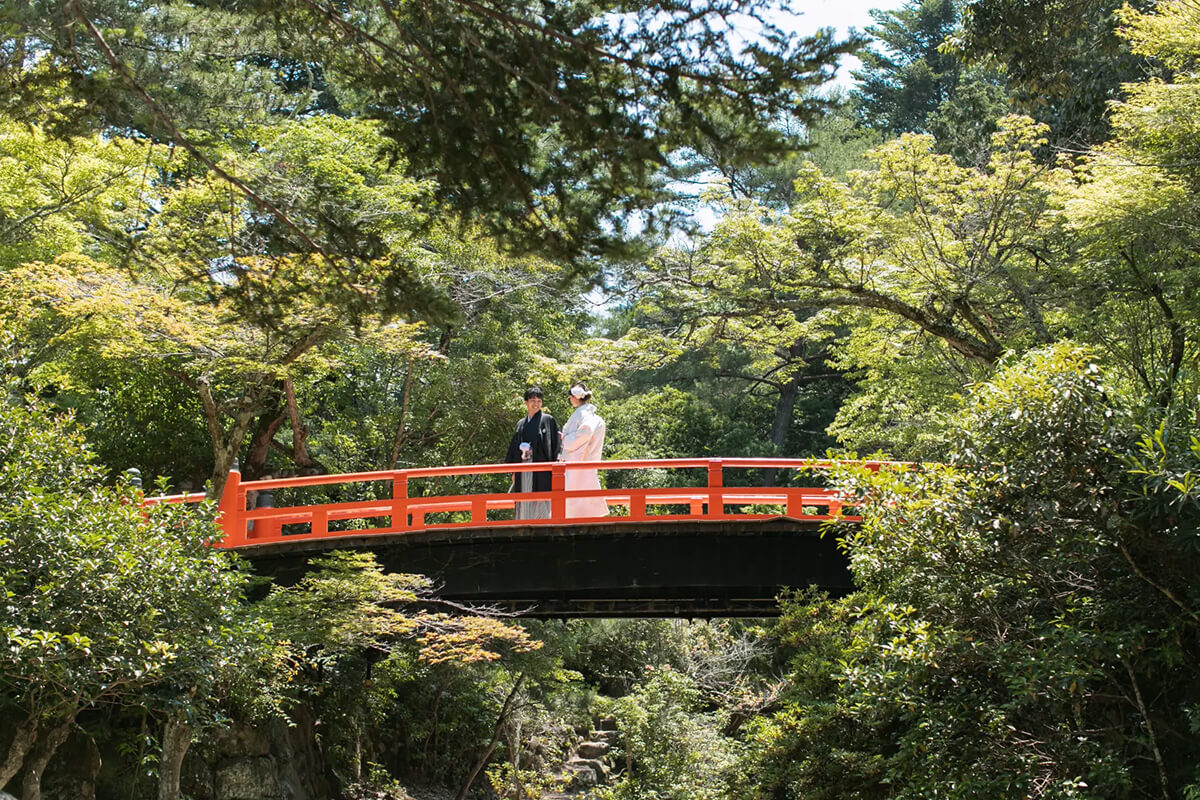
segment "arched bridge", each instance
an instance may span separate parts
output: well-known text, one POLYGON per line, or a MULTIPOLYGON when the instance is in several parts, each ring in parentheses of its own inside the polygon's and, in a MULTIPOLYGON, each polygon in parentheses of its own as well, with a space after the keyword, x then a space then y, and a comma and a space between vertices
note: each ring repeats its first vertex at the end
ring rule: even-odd
MULTIPOLYGON (((219 503, 224 538, 217 546, 235 549, 260 571, 288 584, 302 576, 310 557, 335 549, 370 549, 388 571, 425 574, 435 580, 442 598, 456 602, 491 604, 522 611, 533 617, 627 616, 757 616, 774 614, 779 590, 814 585, 837 595, 852 589, 845 555, 825 523, 857 524, 836 492, 824 487, 735 485, 760 480, 763 469, 789 484, 806 475, 809 483, 833 462, 788 459, 721 458, 456 466, 246 481, 232 471, 219 503), (551 472, 551 492, 515 494, 494 491, 510 473, 551 472), (578 468, 608 472, 610 489, 566 491, 565 473, 578 468), (567 517, 569 498, 603 497, 610 515, 600 517, 567 517), (514 519, 515 502, 547 501, 551 512, 546 519, 514 519)), ((148 498, 149 503, 197 501, 198 494, 148 498)), ((876 470, 882 462, 861 462, 876 470)))

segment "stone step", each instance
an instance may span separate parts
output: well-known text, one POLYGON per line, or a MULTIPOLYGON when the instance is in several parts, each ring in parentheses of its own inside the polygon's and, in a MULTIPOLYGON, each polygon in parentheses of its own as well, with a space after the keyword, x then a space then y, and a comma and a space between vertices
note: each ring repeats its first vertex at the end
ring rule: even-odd
POLYGON ((600 760, 595 758, 585 758, 576 756, 568 760, 565 765, 569 769, 576 770, 580 768, 588 769, 594 774, 595 784, 604 784, 607 779, 609 770, 607 765, 600 760))
POLYGON ((601 759, 612 746, 610 742, 601 740, 602 741, 584 741, 579 743, 576 748, 576 753, 580 758, 589 759, 601 759))
POLYGON ((588 738, 591 741, 605 742, 611 746, 615 745, 620 738, 620 732, 616 730, 594 730, 589 733, 588 738))

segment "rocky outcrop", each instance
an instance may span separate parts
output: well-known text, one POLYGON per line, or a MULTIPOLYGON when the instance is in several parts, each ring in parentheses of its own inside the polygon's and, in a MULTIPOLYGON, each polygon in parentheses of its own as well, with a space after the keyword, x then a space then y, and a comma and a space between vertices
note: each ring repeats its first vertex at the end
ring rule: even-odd
POLYGON ((290 725, 277 721, 261 726, 234 726, 218 734, 212 742, 193 746, 188 752, 184 767, 184 793, 195 800, 329 800, 332 792, 325 778, 322 761, 316 747, 314 725, 301 709, 295 709, 290 725))
POLYGON ((284 800, 276 775, 277 771, 275 760, 269 756, 259 756, 226 761, 215 769, 214 791, 215 800, 284 800))
POLYGON ((543 795, 541 800, 585 800, 590 797, 594 788, 608 783, 610 777, 617 771, 611 763, 610 753, 619 741, 619 734, 612 720, 601 720, 593 730, 573 747, 567 760, 563 763, 559 774, 562 779, 563 790, 543 795))

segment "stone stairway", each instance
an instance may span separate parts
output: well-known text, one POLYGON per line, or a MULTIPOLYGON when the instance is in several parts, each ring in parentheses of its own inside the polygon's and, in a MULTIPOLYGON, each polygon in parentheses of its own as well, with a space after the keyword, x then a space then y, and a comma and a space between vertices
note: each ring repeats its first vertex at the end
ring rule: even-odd
POLYGON ((597 721, 597 728, 591 731, 585 740, 578 742, 572 749, 559 774, 564 778, 564 790, 542 795, 541 800, 585 800, 592 796, 592 789, 607 783, 610 776, 620 770, 613 767, 607 755, 618 742, 620 735, 612 719, 605 719, 597 721))

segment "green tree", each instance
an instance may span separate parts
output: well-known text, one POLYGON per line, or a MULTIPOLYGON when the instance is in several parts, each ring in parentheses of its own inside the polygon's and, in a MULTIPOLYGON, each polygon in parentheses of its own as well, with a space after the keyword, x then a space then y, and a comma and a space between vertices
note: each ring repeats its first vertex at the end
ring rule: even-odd
POLYGON ((1105 270, 1107 291, 1093 301, 1094 325, 1123 333, 1108 337, 1115 357, 1128 365, 1136 382, 1149 401, 1167 408, 1179 391, 1188 391, 1196 377, 1197 342, 1195 334, 1200 304, 1195 288, 1200 264, 1200 242, 1196 237, 1196 190, 1200 184, 1192 119, 1198 108, 1194 67, 1200 57, 1200 12, 1189 3, 1165 3, 1150 14, 1140 14, 1127 7, 1121 33, 1137 55, 1150 58, 1172 70, 1173 81, 1150 80, 1124 85, 1127 99, 1112 106, 1113 140, 1094 150, 1080 168, 1080 186, 1070 194, 1066 207, 1068 223, 1078 233, 1084 258, 1075 269, 1105 270))
POLYGON ((604 795, 615 800, 626 798, 720 798, 728 796, 728 786, 735 768, 736 743, 721 737, 715 714, 701 714, 701 692, 689 677, 667 665, 659 666, 647 665, 645 679, 630 693, 610 705, 622 735, 628 770, 604 795))
POLYGON ((7 600, 0 608, 0 627, 5 643, 0 654, 0 705, 17 727, 0 763, 0 787, 21 771, 23 798, 37 800, 44 771, 84 710, 141 704, 163 725, 162 798, 178 796, 178 765, 194 731, 219 719, 227 702, 270 706, 272 695, 267 689, 275 651, 265 623, 242 604, 249 577, 223 552, 207 545, 218 534, 210 508, 157 507, 148 511, 139 508, 140 494, 127 486, 105 487, 80 434, 68 418, 54 417, 44 405, 25 401, 8 382, 5 401, 0 407, 0 489, 4 510, 0 515, 0 591, 7 600))
POLYGON ((820 605, 797 604, 791 624, 817 642, 815 654, 802 654, 796 665, 811 668, 818 653, 834 667, 832 684, 797 675, 798 704, 758 732, 767 753, 811 747, 788 774, 788 797, 820 792, 831 762, 853 771, 845 780, 861 797, 1008 796, 1070 797, 1183 796, 1196 779, 1194 740, 1169 733, 1195 724, 1195 687, 1188 676, 1197 657, 1194 632, 1200 620, 1193 581, 1196 507, 1193 487, 1185 480, 1168 489, 1162 478, 1195 470, 1195 445, 1167 445, 1171 458, 1138 462, 1133 455, 1163 452, 1152 437, 1139 445, 1119 392, 1084 352, 1058 345, 1006 364, 991 381, 978 387, 943 434, 949 464, 906 471, 848 476, 844 487, 857 493, 865 522, 846 542, 859 592, 842 611, 822 611, 820 605))
MULTIPOLYGON (((181 169, 185 176, 148 183, 156 213, 131 235, 129 259, 111 263, 66 250, 50 262, 31 262, 10 268, 2 278, 7 288, 4 314, 33 345, 21 370, 60 389, 60 400, 103 415, 93 400, 122 376, 147 388, 167 381, 193 391, 191 428, 208 431, 213 492, 218 490, 233 460, 241 454, 248 475, 262 475, 272 452, 284 454, 293 470, 320 468, 309 449, 303 408, 316 408, 320 400, 296 395, 324 387, 319 381, 371 353, 436 374, 456 336, 481 352, 491 349, 504 380, 516 384, 529 378, 517 366, 540 341, 553 350, 572 310, 561 302, 563 270, 539 259, 508 257, 481 237, 430 226, 428 187, 390 170, 375 157, 381 141, 373 123, 327 117, 264 129, 254 164, 296 199, 320 195, 320 216, 342 218, 347 228, 368 229, 377 252, 375 260, 354 271, 350 290, 339 273, 324 271, 316 260, 280 251, 281 242, 261 226, 251 207, 202 174, 187 178, 188 161, 163 161, 159 169, 181 169), (432 329, 410 323, 420 310, 431 313, 432 329), (272 445, 283 424, 290 423, 291 441, 272 445), (500 299, 521 297, 522 310, 500 299)), ((459 387, 419 385, 416 395, 407 371, 397 420, 389 396, 384 412, 390 429, 374 458, 347 465, 351 468, 389 467, 402 457, 405 443, 417 450, 411 414, 441 404, 445 420, 470 419, 463 387, 471 382, 467 362, 454 362, 452 377, 459 387)), ((481 361, 471 395, 480 406, 492 402, 483 393, 495 387, 481 361)), ((196 463, 162 465, 170 475, 191 475, 196 463)), ((146 462, 128 449, 120 466, 146 462)))
POLYGON ((994 137, 993 152, 986 168, 963 167, 935 151, 932 137, 907 134, 868 153, 873 168, 852 173, 847 183, 831 180, 810 164, 798 177, 798 200, 784 213, 752 202, 733 205, 713 232, 690 251, 666 251, 637 276, 653 305, 686 308, 695 322, 684 331, 723 334, 751 345, 759 375, 800 375, 796 367, 837 337, 828 362, 866 378, 864 395, 844 408, 837 428, 853 446, 876 447, 885 442, 914 441, 925 417, 977 376, 985 374, 1006 351, 1053 340, 1054 272, 1045 264, 1061 236, 1054 213, 1055 188, 1070 179, 1067 170, 1041 165, 1033 155, 1045 130, 1027 119, 1009 118, 994 137))
POLYGON ((143 142, 121 138, 77 137, 57 140, 41 130, 4 117, 0 119, 0 175, 8 189, 0 203, 0 271, 34 260, 51 260, 62 253, 74 251, 120 261, 126 254, 127 231, 145 223, 150 213, 140 192, 157 173, 157 155, 143 142))
POLYGON ((960 0, 914 0, 894 11, 872 11, 876 24, 866 31, 875 41, 860 54, 864 66, 853 75, 859 81, 853 95, 861 125, 890 134, 930 133, 936 136, 938 151, 952 154, 962 164, 985 163, 991 134, 995 129, 997 120, 1009 110, 1003 78, 996 70, 981 66, 969 66, 943 44, 960 30, 960 0))
POLYGON ((1080 0, 966 0, 962 32, 955 38, 954 47, 971 63, 1002 64, 1013 99, 1019 109, 1050 125, 1053 144, 1078 151, 1109 139, 1108 103, 1119 99, 1122 83, 1142 78, 1148 63, 1131 52, 1126 42, 1117 35, 1118 11, 1127 5, 1144 11, 1155 4, 1147 0, 1132 2, 1080 0))
POLYGON ((957 27, 958 11, 954 0, 927 0, 923 2, 909 2, 896 11, 872 11, 875 25, 866 30, 875 42, 859 55, 864 67, 854 73, 857 83, 854 94, 864 124, 894 135, 907 132, 927 132, 927 120, 953 93, 960 68, 953 56, 942 51, 941 44, 957 27))
POLYGON ((771 3, 719 0, 685 5, 657 0, 629 4, 485 2, 390 4, 366 0, 339 7, 309 0, 271 0, 233 6, 185 2, 165 13, 117 2, 81 4, 59 0, 27 0, 2 9, 6 32, 2 53, 14 114, 33 107, 66 128, 92 125, 131 129, 189 151, 215 178, 249 199, 296 251, 319 259, 333 270, 370 257, 366 239, 318 216, 306 217, 284 207, 289 198, 258 175, 223 164, 213 148, 236 140, 243 154, 254 150, 254 138, 237 136, 245 126, 322 107, 379 119, 392 156, 402 158, 417 178, 433 178, 438 198, 512 244, 573 259, 593 256, 621 245, 631 213, 659 209, 644 218, 651 224, 676 195, 670 182, 676 155, 720 137, 727 121, 739 132, 722 143, 742 159, 762 158, 790 146, 771 122, 785 110, 811 120, 822 104, 805 91, 824 82, 847 45, 835 42, 829 30, 802 39, 766 22, 771 3), (763 34, 747 41, 739 30, 750 24, 763 34))
MULTIPOLYGON (((477 680, 487 678, 471 666, 484 665, 539 650, 542 643, 532 639, 523 628, 491 616, 471 614, 456 608, 450 613, 416 608, 417 601, 433 603, 429 580, 421 576, 384 573, 370 553, 335 552, 312 561, 311 568, 295 586, 275 586, 262 604, 262 613, 273 622, 275 634, 286 641, 300 672, 292 693, 314 708, 318 721, 327 728, 323 743, 330 765, 345 785, 363 780, 373 740, 387 725, 398 693, 407 682, 427 680, 431 671, 441 668, 468 673, 477 680)), ((470 752, 469 746, 458 742, 457 769, 470 752)), ((470 706, 472 699, 465 696, 458 701, 470 706)), ((456 684, 470 695, 460 679, 456 684)))

